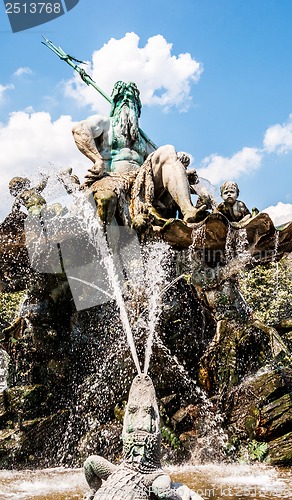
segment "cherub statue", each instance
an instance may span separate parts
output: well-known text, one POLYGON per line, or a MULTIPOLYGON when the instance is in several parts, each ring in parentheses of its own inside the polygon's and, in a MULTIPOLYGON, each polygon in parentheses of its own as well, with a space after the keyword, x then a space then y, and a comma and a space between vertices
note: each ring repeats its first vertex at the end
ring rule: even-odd
POLYGON ((251 217, 251 213, 244 203, 237 199, 239 194, 239 189, 237 183, 232 181, 226 181, 220 188, 221 197, 225 200, 217 206, 217 211, 221 212, 231 222, 238 222, 242 220, 246 220, 251 217))
POLYGON ((20 177, 15 177, 10 180, 9 185, 9 189, 10 193, 15 199, 12 208, 12 213, 19 211, 21 206, 24 206, 30 215, 41 215, 41 211, 46 205, 46 201, 40 193, 44 190, 47 184, 48 178, 47 176, 43 176, 43 180, 35 187, 31 187, 31 183, 28 178, 20 177))

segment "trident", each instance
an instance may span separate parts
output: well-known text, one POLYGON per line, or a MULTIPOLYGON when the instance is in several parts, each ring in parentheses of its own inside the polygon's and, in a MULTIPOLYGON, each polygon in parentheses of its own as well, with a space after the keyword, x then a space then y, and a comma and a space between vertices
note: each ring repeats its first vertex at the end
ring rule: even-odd
MULTIPOLYGON (((107 95, 85 71, 85 70, 75 63, 86 64, 86 63, 75 58, 64 52, 64 51, 60 46, 56 47, 51 41, 44 37, 44 41, 40 42, 43 44, 55 53, 60 59, 64 61, 72 67, 79 74, 81 78, 88 86, 90 85, 96 90, 111 104, 113 102, 110 96, 107 95)), ((140 133, 143 138, 155 149, 157 149, 157 147, 153 142, 141 128, 139 128, 140 133)))

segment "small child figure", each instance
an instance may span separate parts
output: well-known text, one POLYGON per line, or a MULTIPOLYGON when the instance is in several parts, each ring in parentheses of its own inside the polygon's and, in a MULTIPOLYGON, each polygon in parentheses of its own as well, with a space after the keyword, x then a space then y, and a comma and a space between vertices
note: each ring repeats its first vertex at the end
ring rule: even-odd
POLYGON ((244 218, 248 219, 251 215, 250 211, 242 201, 237 200, 239 193, 239 189, 237 183, 232 181, 226 181, 220 188, 221 196, 224 201, 217 206, 217 211, 221 212, 230 222, 239 222, 244 218))
POLYGON ((25 207, 30 215, 34 215, 41 216, 41 211, 46 205, 46 200, 39 194, 43 191, 47 184, 48 178, 44 176, 43 180, 36 186, 32 188, 29 178, 16 177, 12 178, 9 184, 9 189, 10 193, 15 199, 12 208, 12 212, 16 212, 19 211, 21 206, 25 207))

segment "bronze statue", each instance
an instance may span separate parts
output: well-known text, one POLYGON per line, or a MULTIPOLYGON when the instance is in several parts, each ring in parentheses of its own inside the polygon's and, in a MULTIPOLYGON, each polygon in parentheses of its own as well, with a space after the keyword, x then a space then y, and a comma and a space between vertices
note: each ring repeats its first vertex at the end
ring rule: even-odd
POLYGON ((243 202, 237 199, 239 194, 239 188, 237 183, 232 181, 227 181, 220 187, 221 197, 223 198, 223 202, 218 205, 217 210, 225 215, 227 219, 231 222, 238 222, 245 218, 245 220, 250 218, 251 214, 249 210, 243 202))
POLYGON ((43 176, 43 180, 35 187, 31 187, 31 183, 28 178, 20 177, 15 177, 10 180, 9 185, 9 189, 10 193, 15 199, 12 208, 12 212, 18 212, 21 206, 25 207, 30 215, 40 215, 42 210, 46 205, 46 200, 39 194, 43 191, 47 184, 48 178, 47 176, 43 176))
MULTIPOLYGON (((154 149, 153 144, 141 133, 138 123, 141 110, 141 103, 137 86, 132 82, 119 82, 114 85, 110 118, 99 115, 92 116, 78 123, 73 129, 73 135, 77 146, 81 152, 93 161, 93 166, 89 171, 83 189, 90 187, 98 206, 98 214, 103 221, 110 222, 118 206, 118 202, 123 192, 131 199, 131 190, 139 170, 143 168, 148 172, 141 176, 148 176, 154 186, 150 188, 153 192, 151 202, 160 200, 164 196, 164 206, 168 195, 168 203, 175 203, 181 212, 184 221, 190 223, 196 220, 198 210, 192 205, 190 194, 190 187, 186 167, 189 162, 188 156, 182 152, 178 154, 173 146, 167 145, 154 149)), ((142 188, 136 186, 136 191, 142 188)))

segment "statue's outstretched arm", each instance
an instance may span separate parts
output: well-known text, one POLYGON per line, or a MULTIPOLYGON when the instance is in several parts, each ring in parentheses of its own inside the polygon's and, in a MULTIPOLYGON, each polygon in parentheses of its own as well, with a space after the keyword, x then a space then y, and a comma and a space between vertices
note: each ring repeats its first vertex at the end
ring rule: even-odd
POLYGON ((86 479, 88 484, 91 489, 95 491, 99 489, 102 483, 102 480, 106 480, 116 469, 116 466, 107 460, 100 456, 96 455, 92 455, 87 458, 84 464, 84 470, 86 479))
POLYGON ((96 126, 95 135, 93 132, 92 127, 92 123, 88 120, 83 120, 73 127, 72 131, 75 142, 79 150, 86 156, 94 163, 97 161, 102 159, 102 154, 98 151, 94 138, 102 135, 103 131, 101 127, 96 126))
POLYGON ((96 178, 100 178, 106 170, 106 163, 104 160, 104 156, 105 150, 103 150, 104 142, 104 134, 107 134, 104 118, 98 119, 98 116, 95 122, 92 118, 79 122, 72 130, 75 142, 79 150, 94 163, 90 170, 88 171, 93 172, 96 178), (99 150, 97 143, 101 144, 99 150), (97 142, 94 140, 97 139, 97 142))

